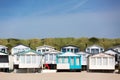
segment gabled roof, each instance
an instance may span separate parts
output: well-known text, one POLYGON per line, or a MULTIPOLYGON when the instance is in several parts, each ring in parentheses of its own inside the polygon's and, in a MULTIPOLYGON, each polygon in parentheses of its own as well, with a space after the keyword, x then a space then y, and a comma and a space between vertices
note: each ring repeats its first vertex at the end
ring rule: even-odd
POLYGON ((20 49, 18 48, 24 49, 25 48, 29 48, 29 47, 22 45, 18 45, 12 48, 17 48, 20 49))
POLYGON ((45 47, 55 49, 54 47, 48 45, 44 45, 42 46, 36 47, 37 49, 40 48, 47 48, 45 47))
POLYGON ((0 48, 9 48, 3 45, 0 45, 0 48))
POLYGON ((57 56, 64 56, 62 57, 71 56, 81 56, 71 52, 66 52, 64 53, 63 53, 57 56))
POLYGON ((113 57, 115 56, 108 54, 104 53, 100 53, 98 54, 94 54, 89 56, 89 57, 93 57, 102 56, 106 57, 109 56, 113 57))
POLYGON ((86 48, 93 48, 91 47, 96 48, 104 48, 98 45, 93 45, 86 48))
POLYGON ((39 54, 37 55, 42 55, 42 53, 37 52, 33 50, 30 50, 28 51, 17 53, 17 55, 24 55, 30 53, 39 54))
POLYGON ((108 53, 109 55, 111 50, 113 52, 110 54, 120 54, 120 53, 112 49, 109 49, 107 50, 103 53, 108 53))

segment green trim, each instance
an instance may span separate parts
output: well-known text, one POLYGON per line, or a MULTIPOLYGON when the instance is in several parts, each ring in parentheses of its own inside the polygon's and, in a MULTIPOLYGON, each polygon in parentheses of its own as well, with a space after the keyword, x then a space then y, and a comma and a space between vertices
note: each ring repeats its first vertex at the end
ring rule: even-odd
POLYGON ((43 55, 41 54, 43 53, 37 52, 34 50, 30 50, 28 51, 17 53, 17 55, 21 55, 31 52, 35 53, 39 55, 43 55))

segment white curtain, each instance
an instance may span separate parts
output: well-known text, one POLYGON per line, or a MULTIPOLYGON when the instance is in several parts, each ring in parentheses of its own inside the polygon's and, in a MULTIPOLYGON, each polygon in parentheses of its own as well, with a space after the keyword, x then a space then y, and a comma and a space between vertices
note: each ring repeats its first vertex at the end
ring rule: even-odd
POLYGON ((102 58, 101 57, 97 57, 97 65, 102 65, 102 58))
POLYGON ((24 55, 22 56, 21 54, 20 59, 20 63, 25 64, 25 56, 24 55))
POLYGON ((71 57, 71 65, 74 65, 74 57, 71 57))
POLYGON ((45 57, 45 61, 48 61, 48 54, 46 54, 45 57))
POLYGON ((26 63, 29 64, 31 63, 31 56, 27 55, 26 58, 26 63))
POLYGON ((64 57, 64 63, 68 63, 68 57, 64 57))
POLYGON ((62 58, 60 56, 58 59, 58 63, 62 63, 62 58))
POLYGON ((79 65, 80 61, 78 57, 76 59, 76 65, 79 65))
POLYGON ((49 59, 51 61, 53 61, 53 54, 50 54, 49 59))
POLYGON ((35 64, 36 62, 36 56, 34 55, 32 55, 32 64, 35 64))
POLYGON ((103 57, 103 65, 108 65, 108 58, 107 57, 103 57))
POLYGON ((109 57, 109 65, 114 65, 114 59, 115 58, 109 57))

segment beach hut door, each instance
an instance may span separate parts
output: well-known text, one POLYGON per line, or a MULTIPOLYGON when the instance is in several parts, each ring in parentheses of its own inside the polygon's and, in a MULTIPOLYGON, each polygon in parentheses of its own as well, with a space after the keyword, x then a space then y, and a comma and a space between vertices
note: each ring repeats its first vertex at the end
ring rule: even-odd
POLYGON ((74 69, 75 65, 74 57, 71 57, 70 62, 70 69, 74 69))

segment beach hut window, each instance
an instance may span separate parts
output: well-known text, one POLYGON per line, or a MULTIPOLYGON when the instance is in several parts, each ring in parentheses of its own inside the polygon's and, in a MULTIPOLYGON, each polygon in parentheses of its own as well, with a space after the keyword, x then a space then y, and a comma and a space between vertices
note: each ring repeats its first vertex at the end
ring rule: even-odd
POLYGON ((62 63, 62 58, 58 58, 58 63, 62 63))
POLYGON ((92 65, 96 65, 96 58, 94 57, 91 58, 91 63, 92 65))
POLYGON ((73 49, 71 49, 71 52, 73 52, 73 49))
POLYGON ((108 64, 107 57, 103 57, 103 65, 107 65, 108 64))
POLYGON ((38 50, 38 52, 41 52, 41 50, 38 50))
POLYGON ((71 57, 71 65, 74 65, 74 57, 71 57))
POLYGON ((63 47, 62 52, 66 52, 66 48, 65 50, 63 47))
MULTIPOLYGON (((34 56, 37 57, 37 61, 36 62, 37 64, 41 63, 41 56, 40 55, 38 56, 34 56)), ((36 60, 36 59, 35 58, 35 60, 36 60)))
POLYGON ((114 65, 114 58, 110 57, 109 58, 109 63, 110 65, 114 65))
POLYGON ((25 61, 25 56, 20 56, 20 63, 23 63, 24 65, 25 61))
POLYGON ((102 62, 101 57, 97 57, 97 65, 102 65, 102 62))
POLYGON ((79 61, 80 61, 78 56, 76 59, 76 65, 79 65, 79 61))
POLYGON ((45 52, 45 49, 43 49, 42 52, 45 52))
POLYGON ((91 53, 94 53, 95 52, 94 49, 91 49, 91 53))
POLYGON ((75 49, 75 53, 79 51, 78 49, 75 49))
POLYGON ((36 62, 36 56, 34 54, 32 57, 32 64, 35 64, 36 62))
POLYGON ((51 53, 49 57, 50 61, 54 60, 53 59, 53 55, 51 53))
POLYGON ((30 64, 31 62, 31 56, 26 56, 26 60, 27 64, 30 64))
POLYGON ((54 61, 56 61, 56 55, 54 53, 53 56, 54 61))
POLYGON ((64 59, 64 63, 68 63, 68 58, 66 56, 64 59))
POLYGON ((45 55, 45 61, 48 61, 48 55, 49 54, 45 55))
POLYGON ((70 50, 71 49, 67 49, 68 53, 70 50))

